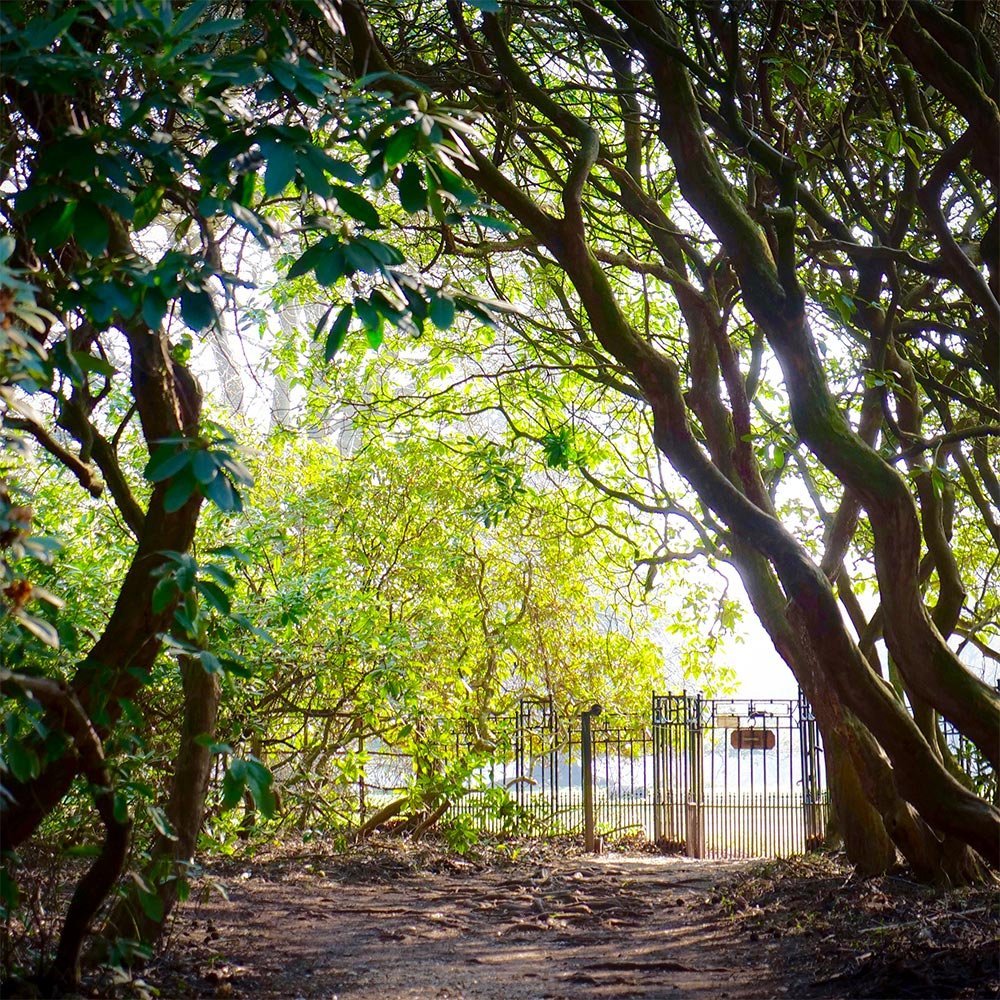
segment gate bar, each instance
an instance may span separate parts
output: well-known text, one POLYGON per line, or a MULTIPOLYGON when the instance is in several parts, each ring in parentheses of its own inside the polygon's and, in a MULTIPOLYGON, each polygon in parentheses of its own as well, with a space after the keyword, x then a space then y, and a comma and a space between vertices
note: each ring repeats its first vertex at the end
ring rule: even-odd
POLYGON ((581 714, 581 757, 585 850, 591 853, 596 853, 597 849, 593 792, 595 779, 593 765, 593 741, 591 727, 592 718, 599 716, 603 710, 601 704, 595 704, 581 714))

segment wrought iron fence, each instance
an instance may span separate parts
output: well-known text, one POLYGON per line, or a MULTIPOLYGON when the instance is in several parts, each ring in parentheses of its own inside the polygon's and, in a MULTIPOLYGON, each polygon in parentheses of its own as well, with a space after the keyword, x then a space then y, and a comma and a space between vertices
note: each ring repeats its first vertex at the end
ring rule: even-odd
POLYGON ((697 857, 783 856, 818 847, 824 836, 828 809, 823 759, 815 720, 805 700, 704 699, 700 696, 668 695, 654 697, 653 720, 657 733, 657 822, 653 839, 697 857))
MULTIPOLYGON (((522 701, 512 715, 491 718, 482 726, 462 726, 453 735, 452 759, 463 766, 446 817, 487 833, 544 836, 582 832, 588 839, 637 837, 695 857, 732 858, 791 855, 819 847, 824 837, 829 810, 824 757, 816 721, 805 699, 707 699, 695 694, 655 696, 648 716, 620 716, 602 714, 598 705, 581 716, 561 718, 548 702, 522 701)), ((366 763, 359 790, 362 819, 414 783, 415 764, 410 757, 373 742, 365 750, 366 763)), ((996 797, 996 777, 968 743, 945 725, 943 735, 957 761, 972 777, 981 793, 996 797)))

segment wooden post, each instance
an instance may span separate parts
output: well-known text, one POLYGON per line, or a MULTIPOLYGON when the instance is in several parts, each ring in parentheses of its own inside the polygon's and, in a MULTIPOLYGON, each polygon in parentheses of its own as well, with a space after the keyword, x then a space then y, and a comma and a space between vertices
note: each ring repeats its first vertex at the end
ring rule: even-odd
POLYGON ((597 853, 597 844, 593 789, 594 781, 593 758, 593 744, 591 726, 591 719, 601 714, 602 706, 596 703, 581 714, 581 759, 585 849, 589 853, 597 853))

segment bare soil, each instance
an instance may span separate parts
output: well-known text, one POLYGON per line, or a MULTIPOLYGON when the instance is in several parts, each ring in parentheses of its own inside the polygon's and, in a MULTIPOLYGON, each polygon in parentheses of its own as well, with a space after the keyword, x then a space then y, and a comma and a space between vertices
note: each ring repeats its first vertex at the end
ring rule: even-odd
POLYGON ((356 1000, 445 997, 523 999, 535 998, 626 997, 744 998, 783 994, 765 952, 752 942, 740 943, 724 913, 706 903, 720 879, 740 866, 651 855, 584 856, 577 853, 535 852, 522 860, 474 861, 438 855, 415 859, 398 851, 337 858, 313 856, 218 872, 230 896, 186 905, 171 952, 182 957, 149 970, 146 981, 155 982, 164 995, 298 998, 341 997, 356 1000))
POLYGON ((691 998, 745 1000, 749 998, 983 998, 1000 996, 1000 950, 996 938, 1000 901, 993 888, 942 893, 897 877, 862 882, 834 860, 816 857, 771 863, 702 861, 644 853, 587 856, 574 845, 521 845, 513 856, 495 849, 461 859, 434 846, 393 841, 338 855, 306 852, 217 867, 212 875, 227 887, 229 901, 216 894, 185 905, 166 960, 145 975, 166 997, 383 998, 691 998))
MULTIPOLYGON (((336 852, 314 843, 254 849, 246 858, 210 862, 188 901, 179 909, 161 955, 129 982, 92 972, 83 996, 127 998, 337 998, 368 1000, 403 998, 691 998, 745 1000, 752 998, 888 998, 892 1000, 1000 998, 1000 897, 994 887, 944 892, 915 884, 903 873, 862 881, 836 860, 816 855, 777 863, 701 861, 641 852, 585 855, 575 842, 479 846, 472 855, 456 856, 438 844, 396 838, 336 852)), ((37 924, 50 946, 73 876, 65 867, 40 857, 21 874, 34 899, 37 924)), ((5 985, 2 997, 37 996, 5 985)))

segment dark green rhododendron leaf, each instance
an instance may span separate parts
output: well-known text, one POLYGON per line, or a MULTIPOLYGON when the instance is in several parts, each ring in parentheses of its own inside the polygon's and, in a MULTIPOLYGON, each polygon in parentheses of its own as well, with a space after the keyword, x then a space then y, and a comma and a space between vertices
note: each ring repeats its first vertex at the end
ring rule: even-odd
POLYGON ((181 298, 181 316, 187 326, 195 332, 200 332, 214 323, 216 319, 215 309, 210 295, 202 289, 188 289, 183 292, 181 298))

